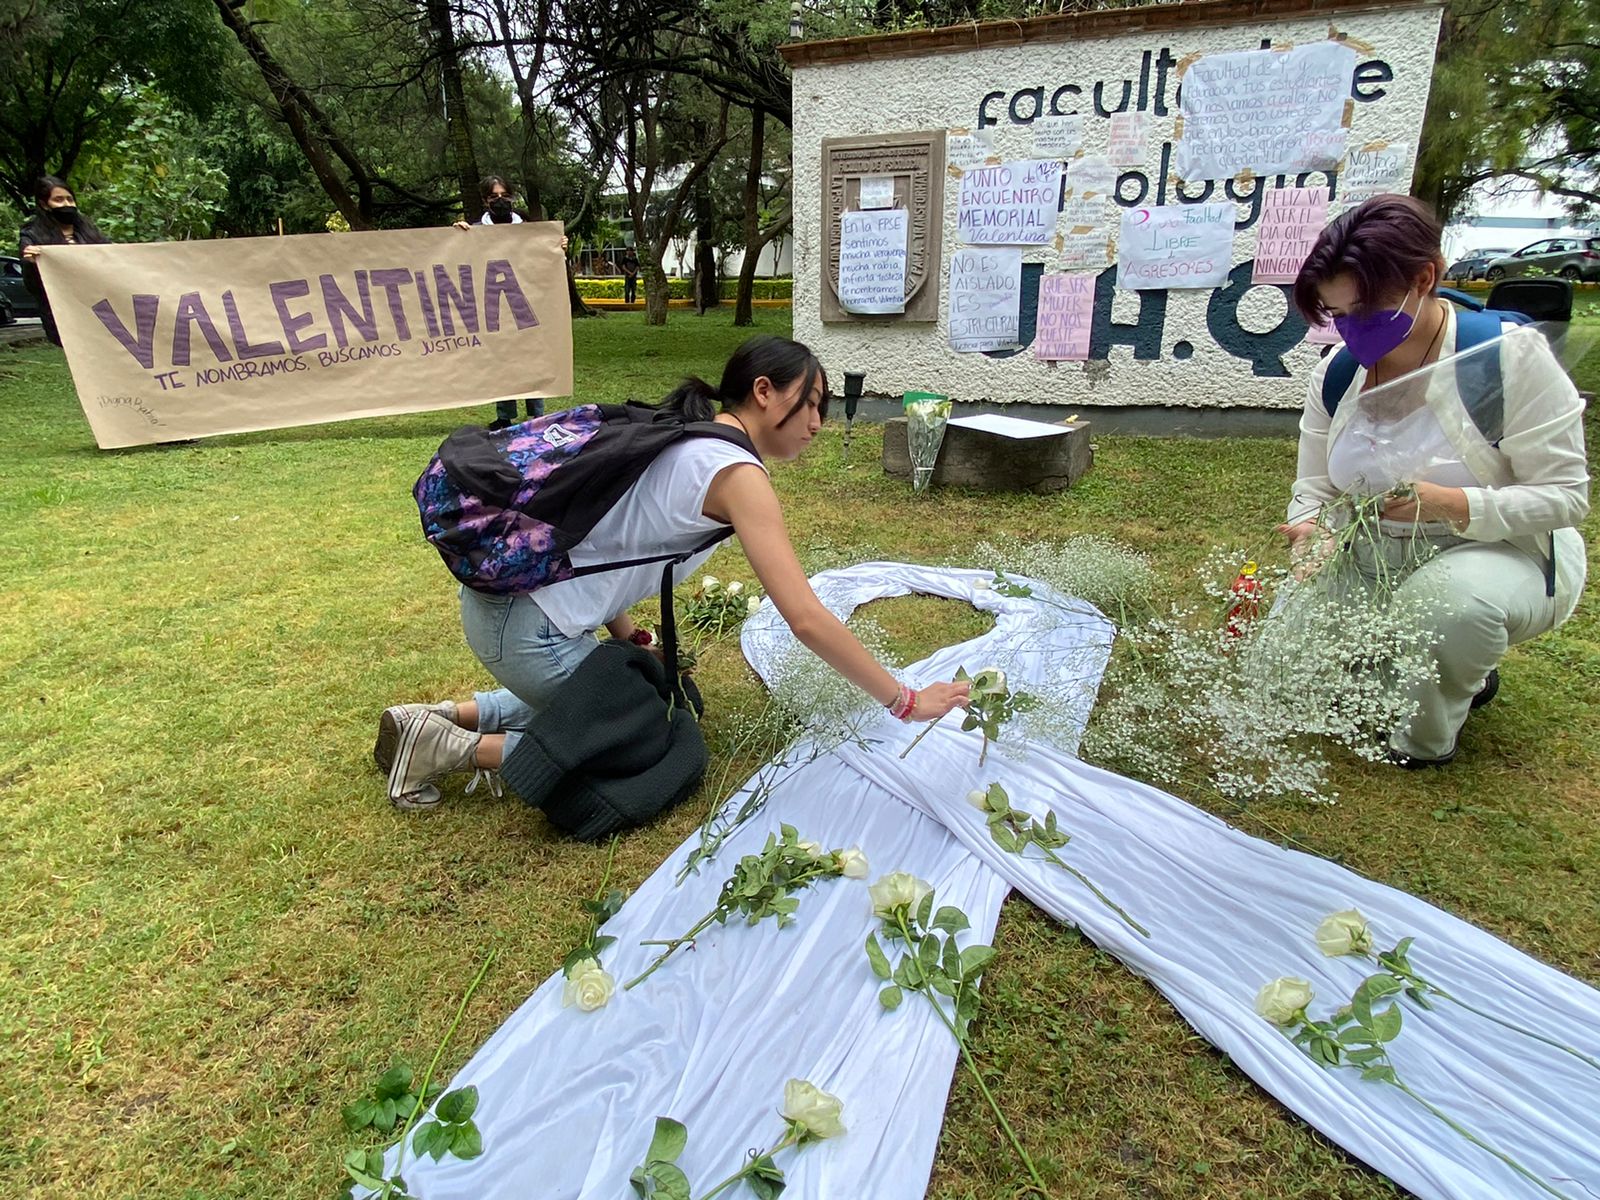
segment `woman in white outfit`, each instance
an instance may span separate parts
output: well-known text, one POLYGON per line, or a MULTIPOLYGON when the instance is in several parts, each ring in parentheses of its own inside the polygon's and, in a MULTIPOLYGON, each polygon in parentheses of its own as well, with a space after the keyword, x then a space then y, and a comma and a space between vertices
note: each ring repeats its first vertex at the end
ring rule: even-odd
POLYGON ((1400 570, 1400 591, 1425 589, 1443 599, 1433 623, 1437 676, 1415 688, 1418 710, 1410 723, 1390 734, 1389 758, 1403 767, 1441 766, 1452 761, 1467 713, 1493 698, 1499 683, 1497 665, 1508 647, 1549 631, 1572 615, 1586 578, 1585 547, 1576 527, 1589 511, 1582 400, 1539 331, 1508 324, 1480 338, 1482 315, 1460 314, 1435 294, 1444 272, 1440 226, 1427 206, 1407 196, 1379 196, 1342 215, 1322 231, 1293 288, 1296 305, 1308 321, 1332 321, 1357 364, 1345 388, 1325 383, 1336 356, 1327 356, 1312 375, 1300 427, 1298 475, 1283 531, 1291 541, 1292 558, 1314 552, 1319 542, 1317 514, 1343 493, 1397 493, 1384 504, 1381 545, 1358 570, 1371 582, 1388 566, 1400 570), (1425 376, 1425 386, 1390 388, 1383 404, 1363 405, 1362 395, 1463 350, 1481 340, 1485 348, 1425 376), (1413 465, 1399 478, 1396 463, 1413 465))

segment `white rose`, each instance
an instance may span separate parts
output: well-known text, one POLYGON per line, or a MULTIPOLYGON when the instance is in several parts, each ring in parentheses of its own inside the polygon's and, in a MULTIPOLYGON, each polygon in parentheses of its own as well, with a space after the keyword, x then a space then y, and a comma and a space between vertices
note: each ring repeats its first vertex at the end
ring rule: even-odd
POLYGON ((975 590, 982 591, 992 590, 993 584, 992 580, 981 579, 974 582, 973 586, 975 590))
POLYGON ((594 958, 583 960, 575 966, 565 982, 563 993, 563 1006, 575 1006, 585 1012, 592 1012, 607 1005, 615 990, 615 980, 594 958))
POLYGON ((785 1085, 782 1116, 799 1128, 802 1141, 817 1140, 834 1137, 847 1132, 841 1122, 842 1102, 836 1097, 803 1080, 791 1079, 785 1085))
POLYGON ((981 669, 972 678, 970 691, 974 695, 998 695, 1006 691, 1006 675, 998 666, 989 666, 981 669))
POLYGON ((859 847, 852 847, 838 852, 838 861, 842 875, 847 878, 856 879, 865 879, 869 871, 869 865, 867 857, 859 847))
POLYGON ((759 609, 761 601, 759 597, 753 596, 747 599, 746 606, 747 615, 754 615, 759 609))
POLYGON ((715 576, 707 575, 702 578, 701 585, 701 591, 706 594, 710 594, 718 591, 721 587, 721 581, 715 576))
POLYGON ((818 842, 807 840, 802 840, 797 843, 798 848, 813 858, 819 858, 823 856, 825 852, 823 846, 818 842))
POLYGON ((894 871, 868 887, 875 915, 887 918, 902 908, 913 915, 926 896, 934 890, 931 885, 908 873, 894 871))
POLYGON ((969 804, 981 811, 988 812, 987 797, 987 790, 973 789, 968 792, 966 798, 969 804))
POLYGON ((1314 993, 1308 981, 1293 977, 1282 977, 1265 985, 1258 994, 1255 1003, 1257 1013, 1278 1026, 1293 1025, 1313 998, 1314 993))
POLYGON ((736 596, 742 593, 743 586, 741 582, 736 580, 727 584, 725 590, 727 595, 731 597, 736 596))
POLYGON ((1328 956, 1337 956, 1369 953, 1372 946, 1371 932, 1366 920, 1359 911, 1353 909, 1332 913, 1324 919, 1315 932, 1315 941, 1321 951, 1328 956))

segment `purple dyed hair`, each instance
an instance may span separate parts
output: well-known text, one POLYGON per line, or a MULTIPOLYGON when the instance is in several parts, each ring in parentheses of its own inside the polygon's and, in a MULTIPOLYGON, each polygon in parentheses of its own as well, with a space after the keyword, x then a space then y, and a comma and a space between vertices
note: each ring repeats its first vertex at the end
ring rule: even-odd
POLYGON ((1346 212, 1325 227, 1300 270, 1292 291, 1295 305, 1308 322, 1324 321, 1328 315, 1317 289, 1342 273, 1353 275, 1362 306, 1409 288, 1413 279, 1430 263, 1442 263, 1442 229, 1432 209, 1422 201, 1403 195, 1379 195, 1346 212))

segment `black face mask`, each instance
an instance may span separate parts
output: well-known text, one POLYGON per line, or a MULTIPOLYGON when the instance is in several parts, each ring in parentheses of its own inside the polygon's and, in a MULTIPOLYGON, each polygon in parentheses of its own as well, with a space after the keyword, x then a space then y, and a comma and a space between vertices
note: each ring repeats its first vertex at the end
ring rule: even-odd
POLYGON ((51 208, 47 210, 54 219, 63 224, 74 224, 78 216, 78 209, 74 206, 69 205, 51 208))
POLYGON ((509 223, 513 213, 513 202, 508 197, 495 197, 488 202, 488 210, 492 221, 496 223, 509 223))

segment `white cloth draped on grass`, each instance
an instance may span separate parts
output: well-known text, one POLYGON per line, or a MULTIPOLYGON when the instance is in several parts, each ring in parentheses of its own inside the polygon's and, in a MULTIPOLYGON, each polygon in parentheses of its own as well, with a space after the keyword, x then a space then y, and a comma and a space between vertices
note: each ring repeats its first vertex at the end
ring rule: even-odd
MULTIPOLYGON (((867 731, 874 749, 844 748, 807 764, 698 876, 672 886, 693 837, 642 885, 604 931, 617 937, 604 963, 622 981, 641 971, 655 952, 638 941, 679 935, 710 909, 731 865, 785 821, 829 848, 861 844, 877 877, 895 869, 918 874, 971 917, 973 940, 990 941, 1003 897, 1013 886, 1154 983, 1189 1023, 1276 1098, 1340 1145, 1418 1196, 1506 1198, 1544 1194, 1390 1087, 1319 1067, 1252 1010, 1257 988, 1279 974, 1306 977, 1330 1009, 1367 973, 1356 960, 1323 958, 1311 935, 1328 911, 1359 907, 1384 944, 1414 934, 1413 964, 1424 976, 1478 1005, 1594 1055, 1600 1048, 1600 993, 1431 906, 1325 861, 1261 842, 1169 795, 1083 764, 1058 746, 1075 746, 1108 648, 1110 627, 1098 614, 1036 586, 1033 598, 1007 598, 982 587, 989 574, 872 563, 818 577, 819 594, 838 613, 877 597, 918 592, 970 601, 997 616, 989 633, 934 654, 905 672, 913 685, 1002 661, 1015 688, 1064 691, 1068 678, 1086 684, 1049 745, 1036 740, 1021 760, 993 750, 978 771, 978 735, 941 723, 904 761, 896 757, 914 732, 890 719, 867 731), (1073 840, 1061 853, 1151 932, 1142 939, 1060 868, 1000 852, 966 792, 999 781, 1018 808, 1054 812, 1073 840)), ((624 1197, 659 1114, 687 1123, 690 1145, 680 1161, 699 1192, 738 1168, 747 1149, 770 1145, 782 1131, 776 1111, 786 1078, 803 1077, 842 1098, 847 1135, 779 1156, 794 1197, 911 1200, 925 1193, 956 1056, 953 1040, 919 997, 883 1013, 861 943, 874 924, 864 883, 838 878, 802 893, 797 926, 716 927, 634 990, 592 1015, 561 1007, 562 978, 549 978, 450 1083, 478 1086, 484 1154, 474 1161, 406 1162, 406 1183, 423 1200, 624 1197)), ((1391 1050, 1399 1073, 1413 1088, 1569 1196, 1600 1195, 1600 1071, 1443 1002, 1431 1015, 1406 1007, 1406 1028, 1391 1050)), ((758 671, 769 675, 791 639, 767 604, 745 624, 744 650, 758 671)), ((1053 1147, 1028 1146, 1048 1179, 1053 1147)))

